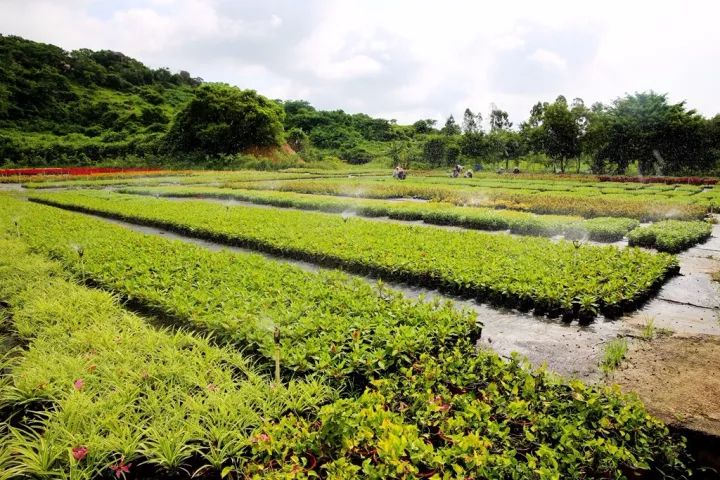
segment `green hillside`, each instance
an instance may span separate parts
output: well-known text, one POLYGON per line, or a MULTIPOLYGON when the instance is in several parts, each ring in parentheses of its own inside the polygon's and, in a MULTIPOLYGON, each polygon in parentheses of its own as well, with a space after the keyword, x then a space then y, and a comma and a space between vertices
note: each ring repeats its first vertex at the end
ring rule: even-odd
POLYGON ((157 140, 165 134, 178 107, 186 103, 202 80, 191 77, 187 72, 173 73, 166 69, 150 69, 138 61, 116 52, 83 49, 67 52, 56 46, 26 40, 19 37, 0 35, 0 159, 10 159, 19 164, 61 163, 64 158, 89 162, 100 157, 116 156, 128 153, 146 153, 156 148, 157 140))
POLYGON ((318 110, 305 100, 271 100, 256 92, 227 85, 206 83, 184 71, 172 73, 167 69, 152 69, 119 52, 82 50, 67 52, 55 46, 0 34, 0 166, 109 164, 228 168, 277 168, 345 162, 357 165, 374 161, 377 166, 450 167, 458 163, 475 168, 556 172, 661 175, 720 174, 720 114, 707 119, 683 102, 672 104, 667 95, 649 91, 625 95, 609 104, 595 103, 589 108, 582 99, 559 96, 552 102, 540 101, 533 105, 526 120, 514 126, 506 112, 494 106, 488 114, 466 108, 461 118, 450 116, 441 125, 432 119, 420 119, 409 125, 400 125, 393 119, 374 118, 366 114, 318 110))

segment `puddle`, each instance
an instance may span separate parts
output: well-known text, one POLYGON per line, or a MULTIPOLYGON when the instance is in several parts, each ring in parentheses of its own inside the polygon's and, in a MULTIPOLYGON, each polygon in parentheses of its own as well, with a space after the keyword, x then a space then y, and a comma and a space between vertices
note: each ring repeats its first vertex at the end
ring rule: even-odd
POLYGON ((421 198, 403 197, 391 197, 387 198, 381 199, 385 201, 396 202, 408 202, 423 203, 427 203, 431 200, 421 198))

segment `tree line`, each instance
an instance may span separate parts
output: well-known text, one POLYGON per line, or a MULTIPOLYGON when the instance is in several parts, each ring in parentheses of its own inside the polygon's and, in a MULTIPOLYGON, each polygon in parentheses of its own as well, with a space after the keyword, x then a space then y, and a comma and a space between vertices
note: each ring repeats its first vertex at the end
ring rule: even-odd
POLYGON ((286 143, 307 160, 319 160, 331 155, 353 164, 365 163, 380 157, 402 165, 419 164, 436 167, 458 163, 509 168, 523 159, 540 158, 547 168, 560 172, 590 170, 597 173, 625 174, 632 165, 644 175, 715 174, 720 162, 720 115, 707 119, 681 102, 672 104, 666 95, 651 91, 625 95, 609 104, 595 103, 588 107, 582 99, 560 96, 551 102, 537 102, 530 110, 527 119, 514 126, 506 111, 493 105, 485 119, 481 113, 467 108, 458 122, 451 114, 441 126, 434 119, 420 119, 409 125, 360 113, 318 110, 305 100, 271 100, 253 91, 219 84, 208 84, 184 71, 172 74, 167 68, 151 69, 119 52, 82 50, 67 52, 58 47, 0 34, 0 164, 86 164, 130 154, 145 157, 191 153, 205 156, 233 154, 254 146, 275 147, 286 143))
POLYGON ((514 128, 506 112, 493 106, 485 129, 482 115, 467 108, 459 124, 451 114, 440 128, 433 119, 420 119, 412 125, 413 134, 427 136, 420 152, 410 153, 411 145, 402 141, 391 149, 391 155, 398 160, 410 158, 422 160, 434 166, 450 165, 463 161, 476 164, 489 163, 507 168, 517 160, 533 154, 543 155, 552 169, 558 172, 579 171, 584 164, 594 173, 624 173, 635 163, 640 174, 648 175, 714 173, 720 159, 720 114, 708 119, 691 109, 687 109, 684 102, 670 103, 666 95, 650 91, 627 95, 617 99, 608 105, 596 103, 588 107, 582 99, 576 98, 570 102, 563 96, 559 96, 552 102, 539 102, 532 106, 527 119, 514 128))

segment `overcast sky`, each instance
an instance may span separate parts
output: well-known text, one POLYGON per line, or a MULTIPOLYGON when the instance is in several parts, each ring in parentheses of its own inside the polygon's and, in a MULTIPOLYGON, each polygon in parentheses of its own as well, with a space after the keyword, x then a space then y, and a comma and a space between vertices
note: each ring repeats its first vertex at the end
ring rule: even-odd
POLYGON ((532 0, 466 1, 417 1, 369 0, 358 1, 288 0, 241 1, 221 0, 0 0, 0 32, 52 43, 67 49, 85 48, 118 50, 153 67, 167 67, 174 71, 185 70, 208 81, 220 81, 255 90, 271 98, 306 99, 319 108, 360 112, 408 123, 420 118, 444 119, 450 112, 459 118, 466 106, 487 116, 492 104, 508 111, 513 122, 520 123, 537 100, 551 101, 559 94, 583 98, 587 104, 597 101, 608 102, 622 94, 652 89, 669 95, 672 101, 686 100, 689 106, 710 117, 720 111, 720 0, 665 0, 542 1, 532 0))

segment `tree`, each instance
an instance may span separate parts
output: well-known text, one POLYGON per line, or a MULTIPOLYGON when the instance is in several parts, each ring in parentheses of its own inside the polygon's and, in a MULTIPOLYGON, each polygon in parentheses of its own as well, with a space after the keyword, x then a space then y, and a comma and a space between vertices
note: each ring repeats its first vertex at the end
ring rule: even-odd
POLYGON ((284 112, 281 106, 252 90, 244 90, 224 84, 203 84, 195 90, 195 96, 177 115, 166 138, 166 142, 172 150, 188 152, 201 152, 209 154, 228 154, 237 153, 254 146, 280 146, 283 142, 283 126, 284 112))
POLYGON ((521 156, 523 152, 521 135, 517 132, 509 130, 498 130, 488 133, 485 139, 486 145, 487 155, 494 163, 499 162, 504 162, 504 167, 507 171, 510 165, 510 161, 516 159, 521 156))
POLYGON ((474 133, 465 133, 460 140, 460 150, 463 155, 476 161, 477 161, 484 157, 487 153, 487 143, 485 138, 486 136, 481 132, 474 133))
POLYGON ((637 161, 640 174, 677 174, 706 171, 712 167, 717 157, 713 152, 713 140, 708 128, 709 122, 692 110, 686 110, 684 102, 669 104, 666 95, 650 91, 626 96, 615 100, 612 105, 594 115, 588 127, 587 149, 592 153, 596 170, 601 170, 610 166, 617 172, 624 172, 631 162, 637 161))
POLYGON ((458 135, 462 132, 459 125, 458 127, 453 115, 450 115, 446 121, 444 126, 441 130, 442 133, 447 136, 458 135))
POLYGON ((565 172, 567 161, 580 155, 580 129, 573 114, 570 110, 564 97, 560 96, 555 102, 544 107, 540 132, 542 144, 546 153, 557 162, 561 172, 565 172))
POLYGON ((351 164, 359 165, 367 163, 371 161, 373 157, 368 151, 361 147, 355 146, 350 148, 342 150, 339 154, 340 158, 351 164))
POLYGON ((476 119, 477 118, 469 108, 466 108, 463 117, 463 125, 462 127, 463 133, 468 134, 468 133, 473 134, 479 132, 479 126, 476 119))
POLYGON ((447 146, 445 156, 446 164, 453 165, 457 163, 461 153, 461 149, 458 145, 453 143, 447 146))
POLYGON ((306 150, 310 144, 309 138, 302 129, 294 128, 287 133, 286 138, 288 144, 294 151, 299 152, 306 150))
MULTIPOLYGON (((591 110, 586 107, 583 100, 580 98, 574 98, 570 110, 578 129, 578 133, 580 149, 582 152, 584 145, 586 136, 590 121, 594 114, 591 110)), ((581 165, 581 154, 576 156, 577 163, 576 164, 576 173, 580 173, 581 165)))
POLYGON ((434 129, 437 121, 433 119, 422 119, 417 121, 412 125, 416 133, 423 134, 431 133, 434 129))
POLYGON ((513 126, 509 119, 508 113, 493 106, 490 115, 490 131, 503 130, 508 130, 513 126))
POLYGON ((446 156, 446 142, 445 138, 439 136, 435 136, 428 139, 423 146, 423 159, 431 165, 434 166, 439 166, 443 164, 446 156))

